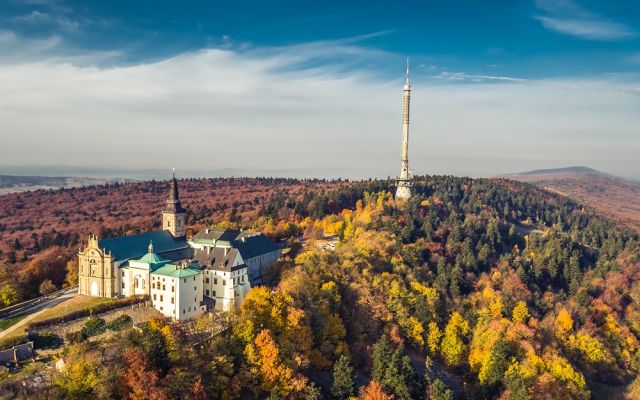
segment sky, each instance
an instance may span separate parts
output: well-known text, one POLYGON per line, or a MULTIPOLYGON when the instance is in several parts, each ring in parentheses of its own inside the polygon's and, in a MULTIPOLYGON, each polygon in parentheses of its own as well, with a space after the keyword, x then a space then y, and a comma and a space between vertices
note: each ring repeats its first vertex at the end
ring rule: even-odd
POLYGON ((96 170, 135 175, 136 171, 177 169, 179 175, 230 175, 363 178, 395 176, 400 172, 401 103, 406 57, 410 57, 412 93, 410 164, 413 173, 488 176, 545 168, 581 165, 640 180, 640 2, 623 0, 402 1, 130 1, 0 0, 0 174, 26 170, 31 173, 87 175, 96 170))

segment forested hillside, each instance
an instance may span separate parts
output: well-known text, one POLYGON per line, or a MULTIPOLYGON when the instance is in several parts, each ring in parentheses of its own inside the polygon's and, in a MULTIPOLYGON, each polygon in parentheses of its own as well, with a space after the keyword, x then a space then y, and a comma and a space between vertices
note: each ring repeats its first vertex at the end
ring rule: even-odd
POLYGON ((583 170, 564 169, 562 170, 544 170, 510 176, 511 179, 527 182, 567 196, 595 210, 600 214, 610 216, 625 225, 640 232, 640 183, 625 179, 619 178, 596 171, 587 169, 583 170))
MULTIPOLYGON (((54 290, 64 285, 74 283, 76 266, 75 259, 81 241, 85 241, 89 233, 98 234, 102 238, 126 235, 160 228, 161 212, 165 204, 169 186, 167 181, 149 181, 136 183, 99 185, 73 189, 43 190, 0 196, 0 307, 31 298, 54 290), (72 274, 65 280, 66 269, 72 274)), ((342 181, 284 179, 274 178, 245 178, 221 179, 189 179, 180 181, 181 198, 187 209, 187 217, 191 232, 211 223, 224 221, 228 223, 249 226, 254 223, 267 223, 262 220, 258 221, 258 212, 261 207, 270 203, 273 196, 300 199, 345 185, 342 181)), ((276 228, 272 225, 272 236, 280 235, 276 228)))
MULTIPOLYGON (((293 238, 302 232, 311 241, 324 235, 337 235, 341 241, 332 252, 291 239, 289 255, 270 271, 270 286, 253 288, 237 313, 228 316, 229 330, 212 340, 194 348, 189 342, 181 325, 154 320, 140 331, 128 330, 105 342, 71 344, 66 351, 67 371, 55 374, 45 390, 30 394, 33 398, 78 398, 313 399, 358 397, 362 399, 589 399, 593 391, 623 390, 638 374, 640 326, 640 250, 636 233, 618 228, 613 222, 590 214, 571 200, 522 183, 505 180, 478 180, 450 177, 424 177, 414 188, 415 195, 406 203, 394 202, 387 182, 363 182, 319 195, 293 196, 281 194, 255 207, 261 218, 258 226, 293 238)), ((629 385, 628 398, 640 398, 636 385, 629 385)))

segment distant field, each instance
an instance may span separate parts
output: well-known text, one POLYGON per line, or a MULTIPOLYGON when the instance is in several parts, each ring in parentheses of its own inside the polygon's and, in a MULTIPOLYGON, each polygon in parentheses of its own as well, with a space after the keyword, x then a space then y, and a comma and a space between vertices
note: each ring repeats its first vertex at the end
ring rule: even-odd
POLYGON ((606 216, 612 217, 627 226, 640 232, 640 183, 625 180, 602 174, 591 174, 568 172, 570 173, 550 173, 517 175, 509 176, 509 178, 533 184, 572 198, 606 216))
POLYGON ((23 192, 43 189, 43 190, 78 187, 108 183, 109 179, 86 178, 80 177, 54 177, 32 176, 22 176, 0 175, 0 195, 17 192, 23 192))

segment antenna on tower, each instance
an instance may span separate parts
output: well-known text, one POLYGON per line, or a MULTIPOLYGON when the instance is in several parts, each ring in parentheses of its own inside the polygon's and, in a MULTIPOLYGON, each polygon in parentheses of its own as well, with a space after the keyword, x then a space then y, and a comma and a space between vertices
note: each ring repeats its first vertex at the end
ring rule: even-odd
POLYGON ((409 57, 407 57, 406 62, 406 83, 408 86, 409 82, 409 57))

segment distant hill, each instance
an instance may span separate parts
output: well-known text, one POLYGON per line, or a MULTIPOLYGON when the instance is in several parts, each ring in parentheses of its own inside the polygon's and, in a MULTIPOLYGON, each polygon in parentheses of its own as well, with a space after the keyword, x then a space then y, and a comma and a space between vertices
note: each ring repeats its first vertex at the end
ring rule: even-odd
POLYGON ((516 180, 531 183, 557 193, 570 197, 587 206, 591 207, 601 214, 614 218, 627 226, 640 231, 640 182, 618 177, 585 166, 575 166, 566 168, 548 169, 542 169, 507 175, 505 177, 516 180))
MULTIPOLYGON (((0 175, 0 195, 17 192, 31 191, 41 189, 54 189, 79 187, 109 183, 116 181, 116 180, 105 178, 67 177, 30 176, 29 176, 0 175)), ((119 183, 125 180, 118 179, 119 183)))
POLYGON ((588 167, 582 166, 572 166, 570 167, 547 169, 540 169, 518 173, 512 175, 527 176, 531 175, 554 174, 565 174, 570 173, 602 176, 612 176, 605 173, 588 167))

